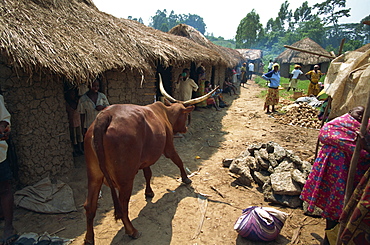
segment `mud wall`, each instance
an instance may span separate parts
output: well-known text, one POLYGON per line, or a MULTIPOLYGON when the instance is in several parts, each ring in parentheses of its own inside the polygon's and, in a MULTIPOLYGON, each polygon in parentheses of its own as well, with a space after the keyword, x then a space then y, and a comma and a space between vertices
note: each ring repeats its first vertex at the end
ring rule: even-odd
POLYGON ((11 139, 14 144, 15 153, 17 157, 17 162, 13 162, 12 166, 19 169, 17 179, 21 185, 26 185, 33 184, 47 176, 52 176, 65 173, 73 167, 73 159, 65 103, 63 92, 63 83, 56 77, 52 75, 39 74, 35 74, 32 78, 20 70, 15 71, 13 67, 5 65, 0 59, 0 83, 7 109, 11 115, 11 139))

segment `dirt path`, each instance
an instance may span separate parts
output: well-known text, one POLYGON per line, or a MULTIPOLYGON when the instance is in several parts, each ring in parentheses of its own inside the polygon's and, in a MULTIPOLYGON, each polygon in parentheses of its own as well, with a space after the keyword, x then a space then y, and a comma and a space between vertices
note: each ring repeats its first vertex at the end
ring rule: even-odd
MULTIPOLYGON (((219 111, 208 109, 193 112, 192 121, 188 133, 181 139, 175 138, 176 147, 188 170, 197 173, 190 178, 194 181, 191 186, 182 185, 178 180, 179 172, 175 165, 163 157, 152 167, 153 172, 152 187, 156 195, 150 202, 144 199, 144 178, 141 172, 137 175, 130 203, 130 217, 134 226, 142 232, 142 236, 136 240, 132 240, 125 234, 121 222, 114 222, 111 198, 107 187, 103 187, 103 198, 99 200, 99 207, 95 222, 95 244, 156 244, 160 245, 173 244, 313 244, 319 244, 324 234, 324 220, 305 216, 301 209, 291 209, 278 206, 274 207, 290 214, 278 239, 269 243, 255 243, 239 237, 233 229, 234 223, 241 214, 242 210, 251 205, 272 206, 263 200, 263 196, 257 186, 247 188, 237 185, 227 169, 222 167, 222 158, 233 158, 246 149, 249 144, 273 141, 292 151, 304 160, 313 156, 318 132, 317 130, 307 129, 279 124, 271 117, 263 112, 263 99, 257 97, 261 89, 253 83, 245 88, 241 87, 240 95, 236 96, 223 95, 230 106, 219 111), (207 195, 207 199, 198 198, 197 192, 207 195)), ((19 232, 35 232, 41 234, 46 231, 50 233, 62 229, 57 235, 68 238, 75 238, 74 244, 82 244, 86 228, 83 205, 86 194, 86 183, 83 156, 75 159, 75 169, 60 179, 72 186, 78 211, 68 214, 48 215, 35 213, 17 207, 15 215, 15 226, 19 232)))

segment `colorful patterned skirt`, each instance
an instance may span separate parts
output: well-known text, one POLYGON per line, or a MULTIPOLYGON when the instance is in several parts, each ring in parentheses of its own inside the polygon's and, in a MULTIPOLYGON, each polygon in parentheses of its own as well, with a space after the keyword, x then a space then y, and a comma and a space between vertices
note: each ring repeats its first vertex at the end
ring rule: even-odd
MULTIPOLYGON (((198 90, 196 94, 197 94, 197 98, 198 97, 205 95, 205 79, 199 79, 199 83, 198 87, 199 86, 198 90)), ((195 105, 198 107, 205 107, 207 105, 207 101, 205 100, 195 105)))
POLYGON ((279 102, 279 90, 274 88, 268 88, 268 91, 266 96, 264 109, 268 108, 266 107, 272 105, 277 105, 279 102))

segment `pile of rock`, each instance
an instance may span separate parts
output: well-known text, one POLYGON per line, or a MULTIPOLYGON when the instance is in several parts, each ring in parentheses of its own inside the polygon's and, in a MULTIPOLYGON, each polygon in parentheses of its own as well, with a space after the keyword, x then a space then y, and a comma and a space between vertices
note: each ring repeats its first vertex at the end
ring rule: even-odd
POLYGON ((279 115, 274 115, 274 118, 275 116, 277 122, 284 124, 298 126, 308 128, 320 129, 321 125, 321 121, 318 118, 318 110, 311 106, 306 103, 301 103, 299 104, 292 104, 282 108, 282 110, 286 110, 286 113, 279 115))
POLYGON ((223 159, 223 167, 228 167, 230 171, 238 176, 238 180, 241 184, 249 186, 254 182, 258 184, 262 188, 265 200, 271 202, 294 208, 302 206, 302 202, 299 198, 302 188, 311 169, 312 165, 308 162, 302 160, 291 152, 285 149, 275 142, 270 142, 266 143, 254 144, 248 146, 247 149, 234 159, 223 159))

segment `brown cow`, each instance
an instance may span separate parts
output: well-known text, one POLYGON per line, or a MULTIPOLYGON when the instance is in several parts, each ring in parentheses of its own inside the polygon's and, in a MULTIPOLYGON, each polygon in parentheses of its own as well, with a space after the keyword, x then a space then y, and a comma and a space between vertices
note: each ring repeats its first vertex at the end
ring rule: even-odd
POLYGON ((175 100, 165 92, 160 75, 160 89, 163 95, 172 102, 179 102, 167 106, 160 102, 156 102, 146 106, 127 104, 120 104, 112 105, 100 112, 86 133, 84 145, 88 180, 88 195, 84 206, 86 211, 87 227, 85 238, 85 244, 94 244, 93 220, 96 214, 98 195, 103 182, 110 187, 115 210, 115 219, 121 219, 124 225, 126 234, 133 238, 137 238, 141 235, 133 226, 128 216, 128 206, 133 186, 134 178, 139 169, 143 169, 146 182, 145 195, 153 198, 154 194, 150 186, 150 181, 152 174, 150 166, 158 160, 162 153, 179 167, 183 183, 191 183, 184 170, 183 163, 175 149, 172 136, 176 133, 183 133, 187 132, 186 121, 189 113, 194 109, 193 105, 208 98, 215 90, 201 97, 183 102, 175 100))

